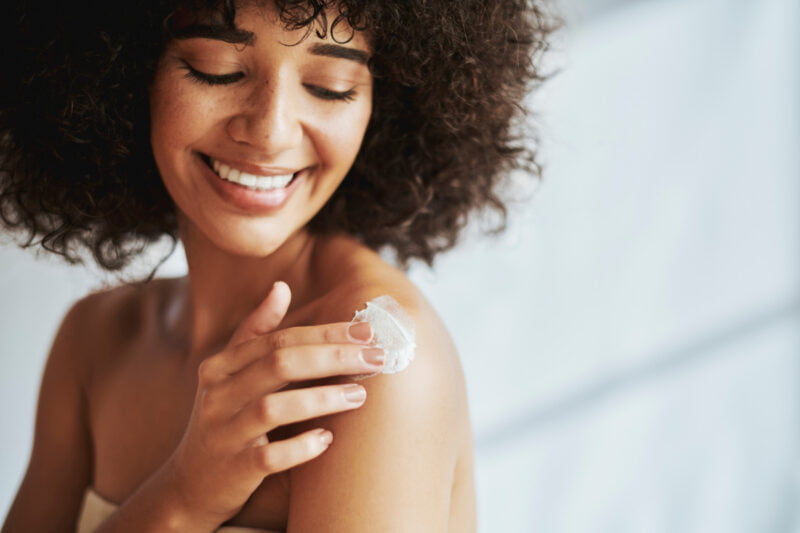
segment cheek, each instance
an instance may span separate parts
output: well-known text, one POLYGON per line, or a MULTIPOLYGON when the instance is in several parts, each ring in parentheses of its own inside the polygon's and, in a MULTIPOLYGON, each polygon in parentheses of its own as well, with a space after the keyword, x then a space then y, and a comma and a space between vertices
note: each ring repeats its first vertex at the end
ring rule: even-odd
POLYGON ((206 128, 207 119, 210 115, 209 102, 205 102, 189 89, 180 87, 176 81, 166 80, 155 80, 150 95, 151 140, 153 151, 157 159, 166 157, 168 150, 188 150, 206 128))
POLYGON ((360 148, 371 115, 371 102, 365 102, 357 106, 353 102, 354 107, 336 117, 328 117, 319 123, 319 132, 324 141, 324 146, 319 148, 324 150, 329 161, 334 162, 337 167, 346 167, 345 172, 351 166, 360 148))
POLYGON ((172 145, 177 144, 181 128, 175 128, 176 122, 182 122, 183 111, 179 105, 180 99, 176 98, 174 86, 168 82, 156 80, 151 90, 150 97, 151 141, 154 154, 159 164, 163 163, 163 156, 172 145))

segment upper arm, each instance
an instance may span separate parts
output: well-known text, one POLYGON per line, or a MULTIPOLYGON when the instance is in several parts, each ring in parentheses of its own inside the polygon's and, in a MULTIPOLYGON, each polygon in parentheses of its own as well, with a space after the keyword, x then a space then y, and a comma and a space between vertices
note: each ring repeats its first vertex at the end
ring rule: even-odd
POLYGON ((330 428, 334 435, 333 443, 320 457, 290 471, 291 488, 288 532, 418 532, 447 530, 454 472, 459 446, 464 441, 463 426, 460 416, 464 402, 461 377, 454 350, 440 325, 422 324, 417 320, 418 337, 416 358, 407 369, 397 374, 375 376, 359 382, 367 388, 367 400, 359 410, 328 416, 315 424, 330 428))
POLYGON ((38 401, 33 446, 27 470, 16 497, 10 509, 3 527, 3 533, 36 531, 41 532, 74 530, 84 489, 91 481, 91 444, 82 372, 80 343, 81 325, 85 320, 88 303, 82 300, 68 312, 59 329, 47 360, 41 382, 38 401))

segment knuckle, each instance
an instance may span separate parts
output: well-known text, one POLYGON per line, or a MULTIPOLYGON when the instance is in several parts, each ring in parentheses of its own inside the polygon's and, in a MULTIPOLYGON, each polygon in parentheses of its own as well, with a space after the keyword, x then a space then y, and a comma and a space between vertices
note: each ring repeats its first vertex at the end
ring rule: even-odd
POLYGON ((326 392, 316 390, 306 395, 297 403, 298 407, 305 417, 310 417, 319 416, 329 411, 332 404, 331 398, 326 392))
POLYGON ((316 404, 323 408, 333 405, 340 394, 337 386, 334 390, 329 387, 326 387, 315 392, 315 396, 314 400, 316 404))
POLYGON ((276 420, 278 413, 278 408, 274 399, 270 396, 265 396, 257 403, 257 416, 260 422, 265 424, 269 424, 276 420))
POLYGON ((212 382, 217 372, 216 367, 217 366, 215 357, 212 356, 203 360, 198 366, 197 372, 198 378, 198 384, 205 385, 212 382))
POLYGON ((258 451, 256 455, 257 466, 262 470, 270 473, 275 472, 279 469, 276 455, 274 451, 274 447, 268 444, 257 449, 258 451))
POLYGON ((335 343, 341 336, 339 333, 339 327, 335 326, 327 326, 323 331, 323 338, 326 343, 335 343))
POLYGON ((282 381, 288 381, 291 379, 292 371, 291 353, 283 349, 278 349, 272 353, 271 368, 273 375, 282 381))
POLYGON ((345 365, 349 362, 350 356, 350 350, 349 350, 342 346, 338 346, 335 350, 335 361, 341 366, 345 365))

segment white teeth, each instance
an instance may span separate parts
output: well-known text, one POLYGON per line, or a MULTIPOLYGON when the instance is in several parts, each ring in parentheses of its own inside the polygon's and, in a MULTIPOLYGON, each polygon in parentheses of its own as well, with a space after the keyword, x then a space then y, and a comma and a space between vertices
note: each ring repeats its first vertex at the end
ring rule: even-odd
POLYGON ((257 181, 257 176, 241 172, 239 176, 238 182, 243 185, 253 187, 255 186, 257 181))
POLYGON ((282 188, 286 187, 292 179, 294 174, 279 175, 273 176, 259 176, 247 173, 231 167, 211 158, 212 169, 223 179, 240 184, 247 187, 262 190, 266 190, 282 188))

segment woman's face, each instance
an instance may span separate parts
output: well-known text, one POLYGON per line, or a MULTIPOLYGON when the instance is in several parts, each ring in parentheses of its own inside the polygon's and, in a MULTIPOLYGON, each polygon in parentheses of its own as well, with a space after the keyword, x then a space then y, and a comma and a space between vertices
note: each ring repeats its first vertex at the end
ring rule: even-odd
MULTIPOLYGON (((366 64, 369 52, 366 36, 358 33, 346 44, 319 38, 314 30, 303 40, 307 30, 285 31, 271 8, 246 7, 237 11, 236 26, 253 34, 248 43, 232 43, 222 28, 207 22, 176 29, 179 36, 167 45, 150 90, 152 148, 162 178, 177 207, 185 231, 199 230, 219 247, 240 255, 259 256, 269 254, 300 229, 320 210, 350 169, 362 141, 372 109, 372 78, 366 64)), ((335 36, 341 41, 349 35, 337 27, 335 36)))

